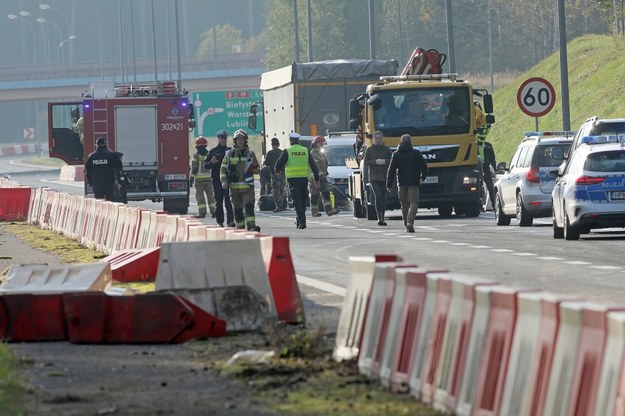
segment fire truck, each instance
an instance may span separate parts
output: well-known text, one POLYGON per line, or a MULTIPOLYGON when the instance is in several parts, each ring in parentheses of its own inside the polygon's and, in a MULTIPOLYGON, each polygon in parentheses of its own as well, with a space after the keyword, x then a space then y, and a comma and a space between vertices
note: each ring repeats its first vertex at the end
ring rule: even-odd
MULTIPOLYGON (((195 125, 193 109, 187 98, 187 91, 182 89, 177 82, 168 81, 151 84, 131 85, 102 82, 91 83, 88 90, 83 93, 81 101, 67 102, 52 102, 48 103, 49 157, 58 158, 71 165, 82 165, 87 159, 89 154, 94 151, 96 138, 106 137, 110 149, 123 154, 122 163, 130 182, 126 189, 128 200, 162 202, 165 212, 187 214, 189 204, 189 132, 195 125)), ((85 195, 93 194, 85 179, 85 195)))
MULTIPOLYGON (((414 147, 420 150, 428 164, 428 179, 421 185, 419 208, 437 208, 439 215, 446 217, 453 212, 471 217, 479 216, 481 210, 482 176, 476 134, 484 132, 494 122, 492 97, 486 90, 474 89, 468 81, 463 80, 456 74, 444 74, 441 67, 445 60, 444 55, 432 50, 416 49, 400 76, 381 76, 379 82, 368 85, 365 92, 356 95, 349 103, 350 129, 357 131, 362 139, 357 145, 361 149, 350 168, 354 169, 349 179, 349 195, 353 203, 354 217, 376 219, 376 213, 362 156, 367 146, 371 145, 374 131, 381 131, 385 138, 385 144, 394 149, 399 145, 400 137, 404 134, 411 135, 414 147)), ((387 199, 387 210, 400 208, 397 192, 392 192, 387 199)))

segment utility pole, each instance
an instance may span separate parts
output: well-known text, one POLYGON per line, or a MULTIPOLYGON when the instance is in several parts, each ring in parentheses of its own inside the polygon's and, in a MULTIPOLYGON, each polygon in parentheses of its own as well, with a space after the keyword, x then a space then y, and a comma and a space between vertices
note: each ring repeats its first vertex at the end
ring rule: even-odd
POLYGON ((370 59, 376 59, 375 40, 375 28, 374 7, 373 0, 368 0, 369 18, 369 33, 370 59))
MULTIPOLYGON (((131 44, 133 72, 133 82, 137 82, 136 61, 135 43, 134 24, 131 24, 131 44)), ((133 0, 130 0, 130 21, 134 23, 134 15, 133 0)))
POLYGON ((295 49, 295 58, 294 63, 300 62, 299 61, 300 50, 299 37, 298 11, 297 0, 293 0, 294 6, 294 27, 295 49))
POLYGON ((124 83, 126 82, 125 74, 125 70, 124 39, 124 34, 123 17, 122 4, 122 0, 119 0, 119 25, 120 27, 119 34, 120 56, 121 82, 124 83))
POLYGON ((558 15, 559 35, 560 57, 561 96, 562 112, 562 122, 563 130, 567 131, 571 131, 569 94, 568 71, 567 48, 566 26, 565 13, 565 0, 558 0, 558 15))
POLYGON ((456 73, 454 44, 453 25, 451 0, 445 0, 446 14, 447 31, 448 45, 448 59, 449 61, 450 73, 456 73))
POLYGON ((180 89, 181 81, 181 63, 180 40, 179 23, 178 8, 178 0, 175 0, 174 6, 175 8, 175 21, 176 43, 177 60, 178 80, 178 86, 180 89))
POLYGON ((307 0, 307 38, 308 42, 307 47, 308 45, 308 62, 312 62, 313 60, 313 55, 312 32, 312 17, 311 4, 311 0, 307 0))
POLYGON ((398 19, 397 23, 399 35, 399 63, 404 62, 403 59, 404 54, 403 47, 403 43, 404 43, 403 39, 402 20, 401 15, 400 0, 396 0, 396 5, 397 19, 398 19))
POLYGON ((156 42, 155 29, 154 4, 154 0, 151 0, 150 4, 151 6, 151 12, 152 34, 152 38, 153 56, 154 78, 154 82, 158 82, 157 56, 156 42))
POLYGON ((490 93, 494 93, 494 87, 493 66, 493 62, 492 39, 492 34, 491 11, 491 0, 488 0, 488 43, 489 65, 490 91, 490 93))

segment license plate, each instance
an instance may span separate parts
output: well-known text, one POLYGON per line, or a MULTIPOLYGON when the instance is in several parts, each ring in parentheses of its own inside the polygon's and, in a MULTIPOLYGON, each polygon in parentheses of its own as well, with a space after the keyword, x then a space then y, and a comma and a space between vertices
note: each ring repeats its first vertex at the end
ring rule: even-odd
POLYGON ((426 184, 437 184, 438 182, 438 177, 436 176, 428 176, 423 183, 426 184))
POLYGON ((625 191, 613 191, 610 196, 611 200, 625 200, 625 191))
POLYGON ((167 174, 165 175, 164 176, 164 180, 184 180, 186 179, 186 175, 184 174, 167 174))

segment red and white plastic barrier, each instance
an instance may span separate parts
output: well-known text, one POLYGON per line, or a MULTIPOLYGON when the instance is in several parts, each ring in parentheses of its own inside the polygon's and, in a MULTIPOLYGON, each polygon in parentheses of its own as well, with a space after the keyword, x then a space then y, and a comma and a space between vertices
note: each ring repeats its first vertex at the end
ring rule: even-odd
POLYGON ((71 165, 67 165, 61 167, 59 178, 60 181, 65 181, 69 182, 78 181, 84 181, 84 168, 82 165, 78 166, 71 165))
POLYGON ((39 152, 39 147, 35 144, 27 144, 25 145, 4 146, 0 147, 0 157, 5 156, 10 156, 26 154, 33 154, 39 152))

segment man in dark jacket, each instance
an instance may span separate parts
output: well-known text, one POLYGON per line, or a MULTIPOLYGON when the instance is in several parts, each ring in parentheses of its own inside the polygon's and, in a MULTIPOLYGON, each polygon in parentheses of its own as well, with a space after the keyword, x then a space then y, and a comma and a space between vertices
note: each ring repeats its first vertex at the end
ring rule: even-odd
POLYGON ((373 136, 373 145, 367 148, 364 154, 364 164, 368 172, 368 182, 373 195, 376 210, 378 219, 378 225, 383 226, 388 225, 385 221, 386 198, 387 194, 386 183, 386 177, 392 154, 391 150, 388 146, 384 145, 384 138, 382 132, 376 131, 373 136))
POLYGON ((390 193, 393 179, 396 175, 397 178, 399 197, 402 210, 402 215, 407 232, 414 233, 414 220, 417 213, 419 201, 419 184, 427 178, 427 165, 420 151, 413 148, 410 135, 406 134, 401 136, 399 148, 392 155, 392 156, 386 179, 387 189, 390 193))
POLYGON ((217 224, 223 227, 224 223, 224 205, 225 203, 227 225, 230 227, 235 227, 232 204, 227 192, 228 191, 223 189, 220 174, 222 162, 227 151, 231 149, 227 144, 227 138, 228 134, 225 130, 221 130, 216 133, 218 141, 218 145, 210 150, 206 157, 205 167, 211 171, 212 184, 215 201, 215 216, 217 224))
POLYGON ((85 165, 85 174, 88 183, 91 187, 94 193, 95 199, 105 199, 109 201, 115 201, 116 170, 123 170, 122 163, 118 156, 107 147, 107 138, 101 137, 96 140, 97 150, 89 155, 88 159, 85 165))
POLYGON ((494 185, 493 180, 492 171, 497 172, 497 164, 494 149, 491 143, 484 141, 484 158, 482 166, 483 170, 483 178, 489 193, 489 197, 491 204, 492 209, 494 212, 495 203, 495 199, 494 185))
POLYGON ((272 150, 268 151, 265 157, 263 164, 269 168, 272 193, 274 197, 275 207, 274 212, 280 212, 285 210, 285 202, 286 202, 284 194, 285 186, 284 176, 279 174, 275 170, 275 165, 282 153, 279 140, 275 136, 271 141, 272 150))

